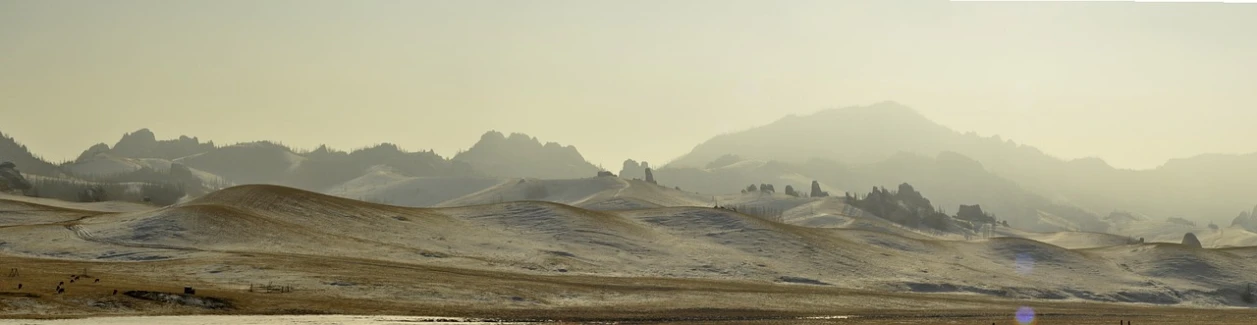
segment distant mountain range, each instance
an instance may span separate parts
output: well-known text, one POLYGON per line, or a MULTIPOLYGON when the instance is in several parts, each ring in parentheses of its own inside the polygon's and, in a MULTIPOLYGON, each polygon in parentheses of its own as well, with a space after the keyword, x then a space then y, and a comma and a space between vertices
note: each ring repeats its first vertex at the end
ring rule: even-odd
POLYGON ((451 176, 521 178, 579 178, 596 176, 599 169, 585 160, 574 147, 551 143, 543 144, 535 138, 520 134, 505 135, 495 131, 488 132, 469 150, 447 159, 431 151, 406 152, 390 142, 350 151, 333 150, 323 146, 309 152, 298 152, 278 142, 261 141, 220 146, 185 136, 170 140, 158 140, 150 130, 142 129, 125 135, 113 146, 101 143, 88 148, 75 160, 58 165, 47 162, 8 136, 0 138, 0 161, 11 161, 23 174, 88 181, 102 181, 134 178, 127 175, 169 170, 174 166, 184 167, 200 177, 206 187, 198 191, 191 189, 191 193, 205 192, 217 187, 241 184, 272 184, 289 186, 314 191, 325 191, 366 174, 378 166, 404 177, 447 177, 451 176))
MULTIPOLYGON (((790 116, 758 128, 715 137, 655 172, 660 182, 668 182, 669 170, 699 169, 711 171, 710 163, 730 157, 746 160, 775 161, 774 173, 784 175, 800 174, 824 181, 831 187, 849 191, 867 191, 867 187, 875 185, 891 187, 900 181, 907 181, 942 201, 976 201, 1021 193, 1020 200, 1039 201, 1035 205, 1072 205, 1097 214, 1119 210, 1134 211, 1146 215, 1164 217, 1176 216, 1222 222, 1230 220, 1236 211, 1257 202, 1257 154, 1237 155, 1210 154, 1170 161, 1157 169, 1136 171, 1116 169, 1099 159, 1089 158, 1068 161, 1052 157, 1033 147, 995 137, 981 137, 972 133, 962 134, 930 121, 910 108, 892 101, 867 106, 828 110, 804 117, 790 116), (976 177, 999 183, 974 187, 976 177), (968 168, 956 164, 964 160, 971 161, 968 168), (962 174, 943 165, 970 171, 962 174), (967 186, 972 188, 964 193, 952 193, 967 186)), ((1033 211, 1002 211, 1024 215, 1033 211)), ((982 201, 983 205, 1000 203, 982 201)))
MULTIPOLYGON (((894 188, 900 183, 910 183, 941 206, 952 209, 962 204, 979 204, 1000 218, 1029 229, 1081 229, 1103 231, 1107 226, 1099 216, 1120 210, 1158 218, 1175 217, 1230 223, 1238 210, 1257 204, 1257 155, 1206 155, 1170 161, 1157 169, 1136 171, 1116 169, 1097 159, 1064 160, 1049 156, 1036 148, 995 137, 962 134, 927 119, 912 109, 891 101, 867 106, 827 110, 808 116, 790 116, 751 130, 717 136, 695 147, 693 151, 663 166, 628 160, 619 172, 624 178, 645 178, 644 168, 651 167, 658 184, 706 194, 736 193, 750 184, 775 184, 779 189, 789 185, 806 192, 814 179, 829 193, 867 193, 872 186, 894 188)), ((160 141, 151 131, 144 129, 124 135, 113 147, 102 142, 87 149, 74 161, 61 164, 48 163, 8 136, 0 137, 0 161, 12 161, 22 173, 49 177, 94 180, 153 179, 124 175, 172 169, 200 178, 201 193, 215 186, 255 183, 285 185, 320 192, 364 182, 363 176, 386 169, 393 177, 456 177, 564 179, 594 177, 601 169, 585 160, 576 148, 516 133, 486 132, 474 146, 447 159, 431 151, 409 152, 387 143, 348 152, 322 147, 306 152, 295 151, 280 143, 264 141, 221 146, 186 136, 160 141)))

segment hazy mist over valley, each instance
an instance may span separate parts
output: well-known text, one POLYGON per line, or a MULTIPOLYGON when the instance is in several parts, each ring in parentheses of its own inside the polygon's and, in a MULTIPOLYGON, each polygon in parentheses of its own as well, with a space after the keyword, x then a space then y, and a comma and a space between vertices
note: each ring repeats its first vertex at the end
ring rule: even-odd
POLYGON ((1257 45, 1245 31, 1257 30, 1257 4, 889 1, 270 1, 266 2, 36 1, 0 0, 0 140, 0 302, 0 319, 84 318, 86 323, 289 324, 421 322, 709 322, 883 324, 893 321, 1106 324, 1116 319, 1147 324, 1240 324, 1257 316, 1257 81, 1257 45))

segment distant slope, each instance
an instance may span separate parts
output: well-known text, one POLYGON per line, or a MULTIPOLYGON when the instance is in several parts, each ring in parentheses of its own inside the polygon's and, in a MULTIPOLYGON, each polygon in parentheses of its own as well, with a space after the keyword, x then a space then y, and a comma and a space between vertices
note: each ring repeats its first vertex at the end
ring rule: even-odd
POLYGON ((5 134, 0 133, 0 162, 11 162, 16 165, 17 169, 23 173, 55 177, 63 174, 56 165, 48 162, 39 157, 35 156, 25 145, 21 145, 14 139, 5 134))
POLYGON ((385 143, 374 146, 355 150, 349 152, 333 150, 323 146, 302 156, 306 159, 294 168, 291 174, 279 184, 317 191, 329 191, 335 188, 354 187, 361 184, 362 177, 368 176, 382 167, 401 177, 475 177, 484 175, 465 163, 446 159, 431 151, 408 152, 391 143, 385 143))
POLYGON ((438 204, 445 207, 475 205, 515 201, 547 201, 600 210, 615 210, 679 206, 711 206, 711 198, 692 193, 688 193, 637 180, 626 180, 615 177, 594 177, 588 178, 555 180, 515 179, 484 190, 438 204))
POLYGON ((325 192, 329 194, 342 197, 409 207, 428 207, 509 182, 507 179, 467 176, 449 176, 415 177, 404 175, 389 166, 378 165, 368 169, 366 174, 336 186, 325 192))
POLYGON ((293 152, 285 146, 270 142, 261 141, 220 147, 209 151, 175 159, 174 162, 178 162, 193 168, 221 176, 236 183, 247 184, 277 184, 282 182, 290 175, 307 159, 293 152))
POLYGON ((1127 245, 1132 244, 1133 238, 1109 234, 1085 232, 1067 232, 1037 233, 1022 231, 1014 228, 1000 227, 996 227, 993 232, 996 236, 1024 238, 1054 245, 1069 249, 1079 249, 1094 248, 1127 245))
MULTIPOLYGON (((822 190, 841 195, 843 189, 830 185, 827 179, 820 179, 799 170, 796 164, 772 160, 739 160, 731 163, 706 167, 668 167, 652 170, 657 183, 672 187, 680 187, 685 190, 714 195, 736 193, 751 185, 772 184, 778 192, 784 192, 785 186, 790 186, 803 193, 809 193, 812 180, 820 180, 822 190)), ((859 190, 864 188, 854 188, 846 190, 859 190)), ((834 164, 833 168, 840 168, 834 164)))
POLYGON ((772 123, 749 130, 717 136, 695 147, 693 151, 669 163, 668 167, 700 167, 724 155, 733 154, 749 159, 791 161, 797 162, 815 158, 832 159, 850 163, 869 163, 883 160, 900 152, 919 152, 932 155, 947 149, 943 146, 954 137, 953 132, 926 119, 910 108, 893 102, 886 102, 868 106, 853 107, 823 111, 806 117, 788 116, 772 123))

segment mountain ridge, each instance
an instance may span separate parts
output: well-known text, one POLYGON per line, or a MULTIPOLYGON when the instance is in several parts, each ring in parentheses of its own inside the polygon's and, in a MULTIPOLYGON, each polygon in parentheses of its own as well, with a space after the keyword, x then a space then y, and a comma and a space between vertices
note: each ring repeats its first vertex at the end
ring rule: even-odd
MULTIPOLYGON (((891 101, 869 105, 824 110, 808 115, 788 115, 768 124, 747 130, 719 135, 695 146, 694 150, 664 165, 653 165, 654 173, 661 183, 718 194, 744 187, 742 180, 719 186, 695 185, 696 180, 686 182, 669 176, 669 170, 683 167, 703 169, 719 158, 736 154, 740 159, 814 164, 812 171, 825 167, 814 159, 826 160, 833 168, 884 163, 904 152, 934 157, 943 152, 953 152, 977 161, 990 173, 1008 179, 1027 191, 1052 201, 1076 205, 1098 215, 1116 210, 1133 211, 1160 217, 1183 216, 1229 223, 1235 209, 1252 205, 1252 199, 1242 195, 1249 184, 1257 183, 1257 169, 1244 168, 1257 164, 1257 154, 1204 154, 1171 160, 1152 170, 1116 169, 1100 158, 1059 159, 1032 146, 995 136, 983 137, 971 132, 962 134, 932 121, 906 105, 891 101), (1194 205, 1179 201, 1201 201, 1194 205)), ((235 175, 238 183, 275 183, 318 191, 360 177, 375 165, 388 165, 409 176, 481 175, 508 178, 580 178, 593 176, 602 169, 588 162, 575 147, 542 141, 521 133, 488 132, 473 147, 446 158, 429 151, 407 152, 387 143, 346 152, 321 146, 315 150, 299 152, 277 142, 251 142, 276 144, 267 155, 269 172, 235 175), (302 181, 284 181, 285 177, 298 178, 302 181)), ((261 159, 220 159, 215 163, 204 153, 216 151, 248 151, 245 144, 221 146, 189 136, 160 140, 147 128, 127 133, 112 147, 101 142, 89 148, 76 160, 59 166, 38 158, 10 137, 0 143, 0 160, 14 160, 23 173, 61 177, 68 166, 116 155, 125 158, 179 160, 193 169, 224 173, 231 163, 261 159)), ((748 183, 789 182, 801 186, 822 177, 792 170, 777 170, 781 180, 765 179, 748 183)), ((620 173, 627 178, 644 178, 645 163, 627 163, 620 173)), ((132 170, 153 165, 149 160, 115 165, 132 170)), ((833 179, 821 182, 827 191, 837 190, 833 179)), ((897 184, 889 177, 878 185, 897 184)), ((168 162, 157 161, 156 169, 168 166, 168 162)))
POLYGON ((1097 213, 1119 210, 1131 210, 1163 216, 1182 215, 1221 222, 1230 220, 1234 209, 1252 204, 1252 197, 1244 197, 1243 184, 1257 183, 1257 168, 1245 168, 1257 164, 1257 154, 1202 154, 1187 158, 1172 159, 1153 170, 1133 170, 1116 168, 1098 158, 1061 159, 1050 155, 1035 147, 1006 140, 998 136, 982 137, 972 132, 963 134, 929 120, 909 107, 892 101, 877 104, 825 110, 806 116, 786 118, 748 130, 716 136, 657 170, 657 175, 670 168, 700 168, 726 154, 766 161, 804 162, 820 158, 851 164, 870 164, 882 162, 903 151, 932 156, 945 151, 955 152, 980 162, 992 173, 1013 181, 1030 191, 1055 200, 1069 202, 1097 213), (1185 198, 1209 201, 1201 204, 1181 203, 1185 198))

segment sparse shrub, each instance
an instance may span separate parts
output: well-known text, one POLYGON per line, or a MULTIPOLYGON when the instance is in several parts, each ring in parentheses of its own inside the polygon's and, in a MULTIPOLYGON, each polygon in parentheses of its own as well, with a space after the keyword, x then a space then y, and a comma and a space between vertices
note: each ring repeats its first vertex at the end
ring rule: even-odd
POLYGON ((78 191, 78 202, 101 202, 107 200, 107 196, 105 191, 103 187, 98 185, 92 185, 78 191))
POLYGON ((31 180, 32 189, 25 193, 29 196, 51 198, 67 201, 86 202, 97 202, 110 200, 136 202, 144 202, 162 205, 168 205, 177 203, 179 199, 186 195, 183 185, 170 183, 116 182, 89 182, 83 181, 41 177, 31 180))
POLYGON ((946 231, 952 228, 953 218, 933 207, 927 199, 909 185, 904 184, 899 187, 900 191, 890 191, 884 188, 874 187, 870 193, 862 198, 848 194, 845 197, 846 203, 881 218, 906 226, 922 228, 929 228, 946 231))
POLYGON ((31 189, 31 185, 21 174, 16 168, 16 164, 6 161, 1 163, 0 164, 0 191, 7 191, 12 190, 23 191, 31 189))
POLYGON ((1257 303, 1257 292, 1255 292, 1251 283, 1246 286, 1244 292, 1241 296, 1242 300, 1246 303, 1253 304, 1257 303))
POLYGON ((960 205, 959 209, 957 212, 956 218, 977 223, 996 223, 996 218, 992 215, 983 211, 980 205, 974 204, 976 205, 960 205))

